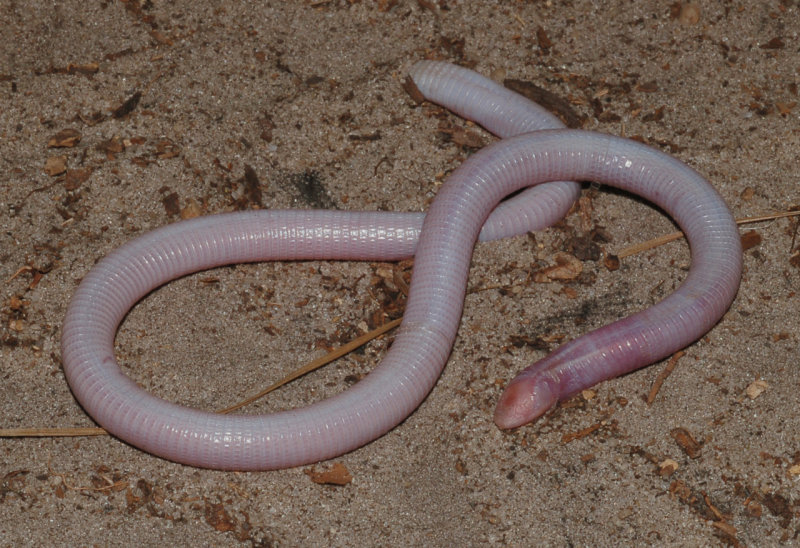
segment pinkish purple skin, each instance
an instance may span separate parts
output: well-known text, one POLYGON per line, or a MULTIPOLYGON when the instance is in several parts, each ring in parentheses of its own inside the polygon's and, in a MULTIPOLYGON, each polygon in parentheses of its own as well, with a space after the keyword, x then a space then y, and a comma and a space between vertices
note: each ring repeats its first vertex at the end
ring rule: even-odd
POLYGON ((421 62, 410 69, 411 77, 426 97, 478 122, 504 139, 471 156, 443 185, 426 216, 407 213, 275 210, 216 215, 165 226, 125 244, 98 263, 86 276, 70 302, 62 332, 62 355, 65 373, 75 396, 90 415, 112 434, 148 452, 185 464, 218 469, 259 470, 291 467, 341 455, 381 436, 410 415, 433 387, 447 361, 460 321, 472 248, 483 226, 482 238, 489 239, 543 227, 564 215, 577 195, 577 184, 548 181, 592 180, 615 186, 652 200, 675 219, 687 235, 694 259, 688 277, 677 291, 653 307, 573 340, 524 371, 507 386, 494 418, 502 428, 514 427, 536 418, 558 401, 587 387, 659 360, 699 338, 722 317, 736 294, 741 274, 741 249, 737 228, 723 200, 700 175, 671 157, 635 142, 595 133, 558 129, 512 135, 558 124, 537 106, 471 71, 445 63, 421 62), (336 259, 387 260, 416 256, 405 317, 390 351, 372 373, 347 391, 309 406, 267 415, 220 415, 175 405, 148 394, 121 372, 113 353, 115 331, 128 310, 153 288, 188 273, 230 263, 290 259, 336 259), (533 188, 498 206, 503 197, 527 186, 533 188))

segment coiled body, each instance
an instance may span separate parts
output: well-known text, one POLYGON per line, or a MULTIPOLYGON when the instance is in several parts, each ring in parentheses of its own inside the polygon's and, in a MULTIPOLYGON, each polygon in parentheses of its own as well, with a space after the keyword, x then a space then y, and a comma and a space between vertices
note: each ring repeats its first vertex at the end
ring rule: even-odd
MULTIPOLYGON (((741 271, 741 252, 737 228, 724 202, 701 176, 677 160, 640 144, 615 137, 563 129, 528 133, 502 140, 473 155, 444 183, 419 230, 420 215, 331 211, 263 211, 217 215, 173 224, 139 237, 109 254, 88 273, 70 303, 62 333, 62 355, 66 376, 76 397, 95 420, 115 435, 147 451, 175 461, 202 467, 245 470, 284 468, 326 459, 352 450, 382 435, 409 415, 431 390, 448 358, 460 321, 472 248, 487 218, 500 226, 483 234, 488 238, 542 227, 562 217, 576 196, 575 183, 542 184, 491 213, 503 197, 522 188, 550 181, 592 180, 622 188, 653 201, 674 217, 687 234, 693 258, 689 277, 674 294, 648 310, 574 340, 523 373, 509 385, 494 420, 505 428, 532 420, 561 398, 600 381, 658 360, 701 336, 721 317, 736 294, 741 271), (120 321, 133 304, 155 287, 185 274, 223 264, 252 261, 310 258, 385 260, 413 256, 415 261, 405 316, 391 349, 373 372, 346 392, 309 406, 264 416, 227 416, 180 407, 146 393, 121 372, 113 357, 113 339, 120 321)), ((503 137, 556 123, 531 103, 469 71, 441 63, 422 62, 413 67, 410 75, 424 95, 478 121, 503 137)))

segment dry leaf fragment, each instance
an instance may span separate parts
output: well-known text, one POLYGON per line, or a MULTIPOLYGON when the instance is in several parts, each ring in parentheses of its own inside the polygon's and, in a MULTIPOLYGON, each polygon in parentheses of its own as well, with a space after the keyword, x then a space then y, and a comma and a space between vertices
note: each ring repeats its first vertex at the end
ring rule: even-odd
POLYGON ((351 482, 353 478, 345 466, 339 462, 335 462, 329 469, 318 471, 314 467, 303 471, 314 483, 334 485, 345 485, 351 482))
POLYGON ((598 261, 601 257, 602 251, 599 245, 595 242, 592 233, 586 233, 588 234, 572 236, 564 242, 564 249, 580 261, 598 261))
POLYGON ((481 148, 485 146, 485 141, 477 132, 467 129, 455 127, 452 128, 440 127, 438 131, 447 136, 454 144, 471 148, 481 148))
POLYGON ((108 140, 101 142, 96 145, 96 149, 100 151, 106 152, 108 154, 113 154, 123 152, 125 149, 125 144, 118 136, 114 136, 114 137, 108 140))
POLYGON ((767 43, 760 46, 763 49, 782 49, 785 45, 783 41, 780 38, 776 37, 768 41, 767 43))
POLYGON ((534 281, 538 283, 545 283, 557 280, 571 280, 576 278, 581 274, 583 265, 580 260, 572 255, 563 252, 555 255, 554 259, 556 264, 537 271, 534 275, 534 281))
POLYGON ((766 493, 763 498, 763 503, 774 516, 780 518, 780 524, 782 528, 787 528, 793 517, 792 505, 791 501, 784 496, 778 493, 766 493))
POLYGON ((451 133, 451 137, 454 143, 460 146, 464 146, 472 148, 482 148, 486 144, 482 137, 477 132, 466 129, 457 128, 451 133))
POLYGON ((222 532, 227 532, 235 529, 235 521, 227 511, 222 503, 216 504, 206 503, 205 512, 205 521, 216 530, 222 532))
POLYGON ((789 475, 794 476, 799 476, 800 474, 800 464, 798 464, 790 467, 788 470, 789 475))
POLYGON ((403 82, 402 86, 404 90, 411 98, 417 105, 422 104, 425 100, 424 96, 410 77, 406 77, 405 81, 403 82))
POLYGON ((553 42, 549 38, 544 28, 539 26, 536 31, 537 44, 540 48, 546 52, 553 46, 553 42))
POLYGON ((112 112, 112 116, 117 119, 122 118, 131 113, 135 109, 139 102, 142 96, 142 92, 137 91, 130 97, 119 107, 112 112))
POLYGON ((65 189, 69 191, 75 190, 91 176, 93 170, 90 168, 84 168, 80 169, 71 169, 66 171, 65 184, 65 189))
POLYGON ((179 155, 181 151, 180 147, 175 143, 170 140, 166 139, 161 141, 156 144, 156 154, 157 158, 162 159, 167 159, 175 157, 179 155))
POLYGON ((745 251, 754 247, 760 244, 762 240, 762 238, 758 232, 754 230, 750 230, 741 236, 741 242, 743 250, 745 251))
POLYGON ((179 214, 180 212, 179 196, 177 192, 173 192, 162 198, 162 203, 168 216, 173 216, 179 214))
POLYGON ((54 156, 47 159, 45 165, 44 170, 47 175, 52 176, 57 176, 63 174, 66 170, 66 156, 54 156))
POLYGON ((620 267, 620 260, 618 256, 613 254, 607 254, 604 259, 604 264, 609 271, 617 271, 620 267))
POLYGON ((752 400, 753 400, 760 396, 769 386, 767 382, 763 380, 758 380, 751 383, 746 389, 746 395, 752 400))
POLYGON ((73 147, 81 140, 81 134, 75 129, 68 128, 59 132, 50 138, 48 142, 48 148, 64 148, 73 147))
POLYGON ((261 185, 261 183, 255 170, 252 166, 245 164, 244 179, 244 197, 251 206, 263 207, 261 185))
POLYGON ((758 502, 754 501, 750 501, 750 502, 746 504, 746 510, 749 515, 753 517, 760 518, 762 515, 763 511, 761 506, 758 502))

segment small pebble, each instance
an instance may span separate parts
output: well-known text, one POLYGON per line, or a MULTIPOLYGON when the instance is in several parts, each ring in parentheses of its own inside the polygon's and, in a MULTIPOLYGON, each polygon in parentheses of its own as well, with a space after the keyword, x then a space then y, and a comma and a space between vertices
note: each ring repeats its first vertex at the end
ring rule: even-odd
POLYGON ((679 12, 678 19, 680 23, 687 25, 693 25, 698 23, 700 18, 700 7, 694 4, 688 3, 682 5, 679 12))
POLYGON ((751 383, 746 389, 746 395, 752 400, 759 396, 767 389, 769 384, 762 380, 758 380, 751 383))

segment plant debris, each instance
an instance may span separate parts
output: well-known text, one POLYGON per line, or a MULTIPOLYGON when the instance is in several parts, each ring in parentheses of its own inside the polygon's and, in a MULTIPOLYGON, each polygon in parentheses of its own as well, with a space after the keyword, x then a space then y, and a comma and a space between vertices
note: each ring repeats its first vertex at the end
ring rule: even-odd
POLYGON ((118 108, 113 111, 112 116, 117 119, 122 118, 126 116, 132 112, 137 106, 142 96, 142 92, 137 91, 122 104, 118 108))
POLYGON ((691 459, 699 458, 702 446, 692 435, 687 429, 680 427, 671 430, 670 434, 679 446, 691 459))
POLYGON ((321 484, 342 486, 351 482, 353 478, 345 466, 339 462, 334 462, 331 467, 324 470, 317 471, 315 466, 303 471, 314 483, 321 484))
POLYGON ((81 134, 76 130, 71 128, 67 128, 52 136, 48 141, 48 148, 70 148, 75 146, 81 141, 81 134))

